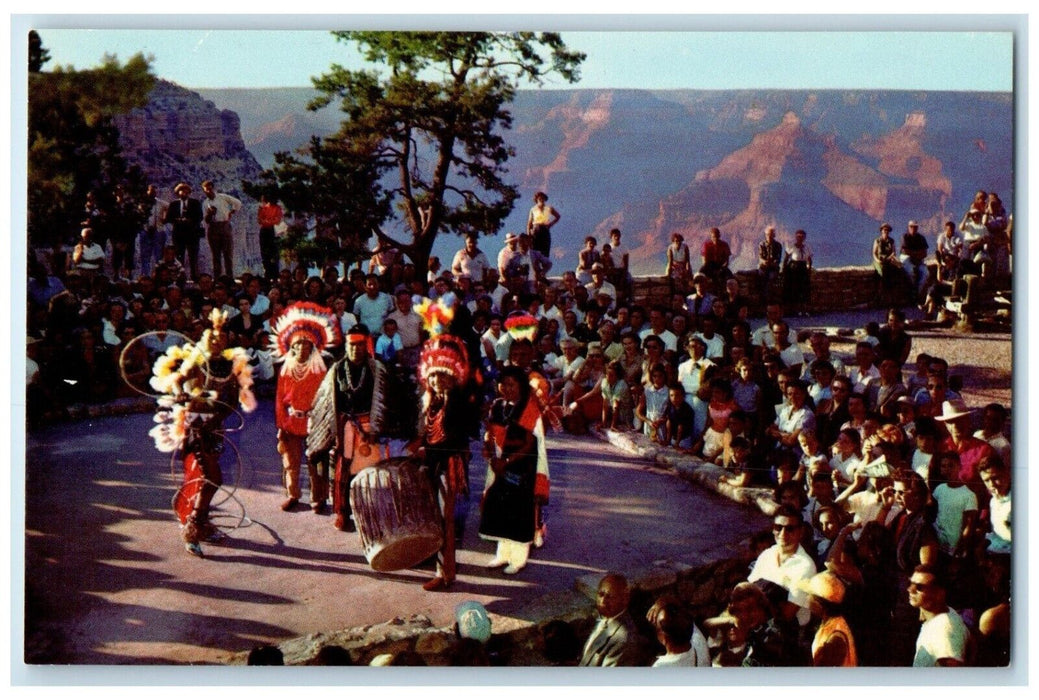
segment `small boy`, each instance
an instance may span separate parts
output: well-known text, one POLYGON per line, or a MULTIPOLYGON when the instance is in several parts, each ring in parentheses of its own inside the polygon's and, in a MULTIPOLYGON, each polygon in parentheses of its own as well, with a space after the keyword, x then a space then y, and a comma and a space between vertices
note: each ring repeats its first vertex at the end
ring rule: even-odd
POLYGON ((736 487, 748 487, 754 480, 754 471, 750 465, 751 453, 751 442, 745 437, 739 436, 732 439, 730 447, 732 457, 726 468, 733 473, 721 476, 721 482, 736 487))
POLYGON ((403 348, 403 343, 398 332, 397 322, 391 318, 386 318, 383 324, 383 332, 376 341, 375 348, 375 353, 379 358, 388 363, 393 363, 397 355, 403 348))
POLYGON ((692 407, 685 400, 685 388, 680 382, 674 382, 668 388, 668 403, 664 413, 665 444, 681 449, 691 449, 693 442, 693 434, 694 416, 692 407))

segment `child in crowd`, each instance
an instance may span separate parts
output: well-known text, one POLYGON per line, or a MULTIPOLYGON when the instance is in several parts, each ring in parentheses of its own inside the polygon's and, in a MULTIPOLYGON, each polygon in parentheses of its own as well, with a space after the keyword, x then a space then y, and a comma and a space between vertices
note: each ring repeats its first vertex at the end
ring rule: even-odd
POLYGON ((669 390, 666 384, 666 372, 663 366, 658 364, 651 369, 650 376, 650 385, 644 387, 636 409, 636 415, 643 425, 644 434, 651 437, 652 441, 666 444, 663 426, 663 418, 668 399, 669 390))
POLYGON ((398 354, 403 348, 403 343, 398 331, 397 323, 394 319, 386 318, 383 324, 383 331, 377 340, 375 346, 375 354, 383 361, 389 363, 394 363, 398 354))
POLYGON ((752 456, 751 443, 746 437, 740 436, 733 438, 730 448, 732 456, 726 468, 730 472, 721 477, 721 482, 736 487, 747 487, 756 481, 755 476, 757 469, 751 463, 752 456))
POLYGON ((682 449, 688 449, 692 447, 693 439, 693 426, 694 418, 692 408, 686 403, 684 386, 679 382, 674 382, 668 388, 668 404, 665 409, 664 416, 665 444, 671 446, 682 449))
MULTIPOLYGON (((828 459, 822 449, 814 429, 806 428, 798 436, 798 442, 801 449, 801 454, 794 480, 804 484, 814 464, 821 462, 828 465, 828 459)), ((810 517, 805 519, 810 522, 810 517)))
POLYGON ((614 361, 607 364, 606 373, 600 384, 603 399, 601 424, 604 429, 623 431, 631 430, 632 416, 631 391, 623 378, 624 373, 623 368, 619 362, 614 361))
POLYGON ((692 451, 710 461, 714 461, 722 452, 724 445, 724 436, 732 413, 740 408, 733 399, 732 384, 725 379, 717 378, 710 381, 711 399, 708 405, 708 412, 707 425, 703 434, 693 446, 692 451))
POLYGON ((861 437, 858 431, 850 428, 840 431, 832 449, 833 455, 829 463, 833 473, 835 484, 842 489, 853 482, 856 470, 862 466, 861 437))

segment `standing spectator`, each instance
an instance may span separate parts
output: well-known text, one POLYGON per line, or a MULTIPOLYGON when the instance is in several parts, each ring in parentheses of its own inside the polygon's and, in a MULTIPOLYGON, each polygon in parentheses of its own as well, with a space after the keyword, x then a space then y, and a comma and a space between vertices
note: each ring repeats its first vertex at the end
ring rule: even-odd
POLYGON ((938 574, 938 570, 931 566, 916 566, 913 571, 907 587, 909 604, 918 611, 922 623, 916 642, 916 652, 912 663, 913 667, 962 666, 966 664, 969 632, 960 615, 946 603, 946 582, 938 574))
POLYGON ((914 295, 914 302, 920 303, 929 278, 929 271, 924 263, 928 250, 928 244, 926 239, 919 231, 919 227, 916 221, 910 220, 907 226, 907 231, 903 235, 900 250, 903 267, 914 295))
POLYGON ((609 573, 601 579, 597 592, 596 607, 599 618, 585 645, 579 666, 588 667, 636 666, 642 664, 645 655, 644 642, 627 610, 630 600, 630 591, 626 578, 620 574, 609 573))
POLYGON ((676 232, 671 235, 671 241, 666 251, 666 262, 665 275, 669 279, 672 291, 682 292, 686 290, 687 283, 691 276, 691 265, 689 248, 685 243, 682 235, 676 232))
POLYGON ((758 277, 762 302, 767 303, 769 299, 769 292, 772 282, 779 275, 783 254, 783 247, 775 238, 776 230, 774 226, 768 226, 765 231, 764 240, 759 243, 758 250, 758 277))
POLYGON ((417 367, 422 341, 422 318, 414 309, 410 293, 406 289, 400 288, 395 295, 397 309, 388 314, 386 318, 394 320, 397 326, 402 346, 402 350, 398 360, 402 365, 411 368, 417 367))
POLYGON ((978 513, 978 501, 973 492, 961 481, 959 476, 960 462, 959 455, 954 452, 945 452, 937 455, 937 460, 940 477, 940 481, 933 491, 933 499, 937 505, 937 513, 935 522, 940 554, 940 560, 945 566, 946 572, 951 572, 951 565, 961 563, 968 554, 978 513))
POLYGON ((813 256, 811 247, 805 242, 806 234, 804 230, 796 230, 794 243, 786 248, 783 265, 784 283, 784 299, 791 309, 798 309, 798 316, 808 316, 807 309, 810 303, 810 277, 813 264, 813 256))
POLYGON ((261 257, 265 276, 268 280, 273 280, 278 276, 279 266, 279 253, 275 227, 283 222, 283 210, 276 202, 271 201, 267 194, 260 194, 260 204, 257 214, 257 219, 259 227, 261 257))
POLYGON ((381 329, 384 319, 394 308, 393 300, 390 295, 380 290, 378 275, 370 273, 365 277, 365 293, 357 298, 354 303, 353 313, 357 318, 359 323, 371 329, 381 329))
POLYGON ((491 267, 487 257, 478 246, 478 233, 470 233, 466 235, 464 247, 457 251, 453 259, 451 269, 456 278, 467 274, 476 286, 486 284, 487 272, 491 267))
POLYGON ((94 241, 94 231, 90 228, 83 228, 80 234, 80 240, 73 249, 72 258, 72 271, 80 273, 87 279, 91 279, 102 269, 106 259, 106 255, 102 246, 94 241))
POLYGON ((204 216, 201 201, 190 196, 192 189, 186 182, 179 182, 174 189, 177 199, 172 202, 166 212, 165 222, 172 225, 172 242, 174 246, 176 259, 183 263, 186 253, 192 280, 198 280, 198 250, 199 242, 203 234, 202 227, 204 216))
POLYGON ((990 496, 987 532, 985 536, 987 541, 985 549, 988 556, 1009 556, 1011 552, 1012 535, 1011 526, 1012 507, 1011 486, 1011 471, 996 455, 981 460, 978 469, 980 477, 990 496))
POLYGON ((621 240, 622 234, 618 228, 612 228, 609 233, 613 268, 607 279, 614 285, 619 295, 616 300, 627 299, 630 295, 630 275, 629 270, 630 254, 627 248, 622 245, 621 240))
POLYGON ((151 183, 147 188, 144 196, 138 205, 140 216, 143 221, 138 241, 138 248, 141 271, 142 275, 151 275, 154 266, 162 254, 166 241, 166 214, 170 203, 158 197, 158 188, 151 183))
POLYGON ((113 199, 109 214, 109 223, 112 242, 112 256, 113 278, 118 278, 133 279, 133 274, 136 240, 142 220, 138 206, 126 192, 122 185, 116 185, 113 192, 113 199))
POLYGON ((223 274, 234 275, 233 266, 233 240, 231 220, 235 213, 241 209, 243 203, 234 197, 223 192, 217 193, 213 181, 207 180, 202 182, 201 187, 206 198, 203 203, 204 219, 208 227, 207 237, 212 255, 212 261, 215 277, 219 277, 223 274))
POLYGON ((547 203, 548 195, 540 191, 534 194, 534 205, 529 212, 526 230, 527 234, 532 237, 532 247, 546 257, 549 257, 551 248, 551 238, 550 229, 560 220, 561 214, 547 203))

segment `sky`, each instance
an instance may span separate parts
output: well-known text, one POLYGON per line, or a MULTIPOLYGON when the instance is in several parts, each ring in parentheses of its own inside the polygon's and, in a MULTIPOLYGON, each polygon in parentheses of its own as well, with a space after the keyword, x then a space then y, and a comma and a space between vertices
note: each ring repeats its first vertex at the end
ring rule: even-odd
MULTIPOLYGON (((867 22, 814 20, 757 22, 758 30, 746 31, 754 22, 682 21, 646 20, 559 22, 566 46, 587 53, 578 88, 643 88, 658 89, 827 88, 1009 91, 1013 89, 1014 34, 995 22, 989 27, 950 19, 944 24, 907 19, 889 23, 890 30, 874 31, 885 24, 874 19, 867 22), (677 27, 690 31, 587 31, 592 27, 619 26, 626 28, 677 27), (863 26, 863 31, 831 31, 839 24, 840 28, 863 26), (985 31, 953 31, 977 25, 985 31)), ((309 86, 311 77, 322 74, 335 61, 353 69, 364 65, 355 48, 337 41, 327 31, 343 19, 256 17, 177 17, 175 30, 142 28, 172 25, 169 19, 147 20, 136 17, 65 17, 27 18, 27 26, 38 30, 52 58, 46 69, 68 65, 78 68, 94 67, 107 52, 125 60, 137 52, 154 57, 153 69, 158 76, 189 88, 309 86), (308 29, 278 29, 292 20, 308 29)), ((445 28, 467 28, 463 19, 439 20, 445 28)), ((543 87, 571 88, 558 77, 543 87)), ((519 28, 515 21, 499 20, 501 28, 519 28)))

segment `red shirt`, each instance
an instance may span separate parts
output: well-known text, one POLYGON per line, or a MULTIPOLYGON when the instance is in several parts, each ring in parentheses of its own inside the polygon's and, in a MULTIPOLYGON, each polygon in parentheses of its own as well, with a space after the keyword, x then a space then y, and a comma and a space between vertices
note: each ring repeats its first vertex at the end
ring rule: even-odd
POLYGON ((259 226, 265 228, 273 227, 282 221, 283 216, 281 207, 276 204, 269 203, 259 207, 257 217, 259 226))
POLYGON ((731 250, 728 244, 723 240, 719 240, 716 244, 713 239, 709 238, 703 244, 701 250, 701 255, 704 259, 705 263, 710 264, 725 265, 731 256, 731 250))

